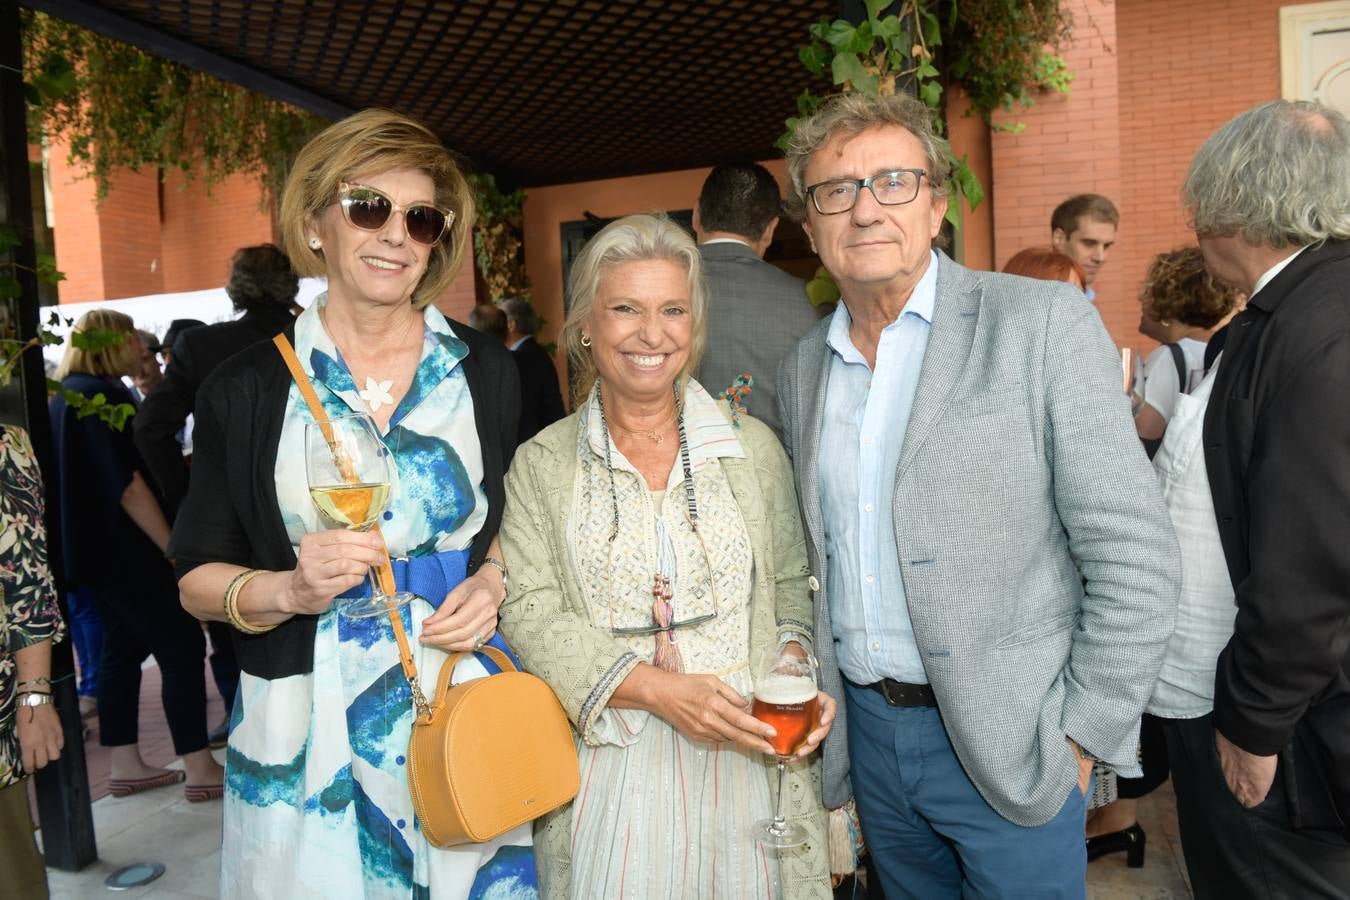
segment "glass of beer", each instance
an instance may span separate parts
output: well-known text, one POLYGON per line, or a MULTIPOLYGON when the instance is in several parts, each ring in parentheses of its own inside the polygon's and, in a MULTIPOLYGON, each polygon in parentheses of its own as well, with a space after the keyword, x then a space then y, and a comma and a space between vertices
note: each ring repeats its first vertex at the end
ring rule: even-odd
MULTIPOLYGON (((324 521, 334 527, 355 531, 367 531, 375 527, 388 504, 391 485, 396 477, 395 463, 372 418, 364 414, 351 414, 306 424, 306 472, 310 496, 324 521)), ((342 601, 337 605, 340 613, 353 618, 365 618, 388 613, 390 609, 406 606, 416 595, 406 592, 384 595, 372 568, 370 572, 371 596, 342 601)))
POLYGON ((807 833, 800 826, 786 821, 784 814, 784 781, 786 766, 818 723, 817 662, 800 642, 788 635, 766 660, 755 679, 752 716, 774 727, 777 736, 769 740, 775 751, 778 773, 778 789, 775 816, 755 823, 754 836, 758 841, 772 847, 784 849, 799 846, 807 840, 807 833))

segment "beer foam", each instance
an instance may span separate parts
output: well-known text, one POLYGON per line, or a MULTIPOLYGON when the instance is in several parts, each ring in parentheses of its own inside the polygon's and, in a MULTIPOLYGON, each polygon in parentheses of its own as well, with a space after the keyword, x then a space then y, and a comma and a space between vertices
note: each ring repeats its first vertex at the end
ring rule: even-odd
POLYGON ((817 687, 813 679, 805 676, 788 675, 775 673, 769 676, 756 687, 754 693, 755 698, 763 702, 780 705, 802 704, 811 701, 817 694, 817 687))

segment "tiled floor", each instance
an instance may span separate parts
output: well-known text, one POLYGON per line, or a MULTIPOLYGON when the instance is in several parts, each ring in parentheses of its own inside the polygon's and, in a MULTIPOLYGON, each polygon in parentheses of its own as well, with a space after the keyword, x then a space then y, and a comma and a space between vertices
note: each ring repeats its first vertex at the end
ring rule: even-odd
MULTIPOLYGON (((157 861, 166 864, 166 873, 150 885, 115 896, 159 900, 194 900, 217 897, 221 803, 188 804, 179 785, 124 798, 103 797, 92 805, 100 860, 79 873, 49 872, 53 900, 82 900, 110 895, 103 886, 104 878, 118 867, 140 861, 157 861)), ((1088 897, 1092 900, 1184 900, 1191 897, 1176 829, 1174 800, 1169 784, 1140 802, 1140 821, 1148 836, 1144 868, 1135 870, 1127 869, 1123 853, 1106 857, 1089 865, 1088 897)), ((158 703, 158 670, 147 670, 142 689, 142 738, 148 750, 156 728, 167 735, 158 703)), ((164 741, 153 762, 166 765, 172 757, 172 748, 164 741)), ((219 698, 212 714, 219 716, 219 698)), ((102 778, 106 784, 106 756, 102 778)))

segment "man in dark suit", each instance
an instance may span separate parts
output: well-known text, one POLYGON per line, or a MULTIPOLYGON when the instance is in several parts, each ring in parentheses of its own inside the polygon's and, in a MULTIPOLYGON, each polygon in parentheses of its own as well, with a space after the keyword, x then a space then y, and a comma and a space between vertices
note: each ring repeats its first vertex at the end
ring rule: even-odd
POLYGON ((556 366, 547 351, 540 346, 534 336, 537 330, 538 318, 530 304, 522 298, 506 298, 498 304, 505 316, 507 329, 504 341, 516 361, 520 374, 522 401, 519 429, 519 443, 523 443, 545 427, 561 419, 565 415, 556 366))
POLYGON ((1195 859, 1186 847, 1197 896, 1345 897, 1350 889, 1350 402, 1350 121, 1315 102, 1274 101, 1255 107, 1227 123, 1199 149, 1184 186, 1185 201, 1210 273, 1249 294, 1248 306, 1229 327, 1204 425, 1205 457, 1216 517, 1237 606, 1234 633, 1218 660, 1209 780, 1228 789, 1245 811, 1195 859))
MULTIPOLYGON (((249 346, 283 331, 292 320, 299 281, 286 256, 276 246, 267 244, 239 249, 233 256, 226 291, 242 317, 234 321, 182 330, 170 346, 166 333, 166 347, 171 351, 163 379, 142 403, 134 419, 134 440, 165 502, 168 519, 173 520, 187 492, 189 472, 178 437, 195 407, 196 393, 202 382, 219 364, 249 346)), ((212 746, 222 745, 240 674, 228 628, 222 623, 207 623, 213 649, 210 659, 213 678, 227 707, 227 722, 211 731, 212 746)))
POLYGON ((748 413, 767 423, 782 440, 775 379, 781 360, 800 338, 820 321, 806 294, 805 283, 761 259, 773 239, 781 211, 781 197, 776 179, 760 165, 718 165, 709 175, 702 188, 693 219, 708 288, 707 343, 697 378, 714 397, 732 387, 739 375, 750 374, 754 385, 744 405, 748 413))

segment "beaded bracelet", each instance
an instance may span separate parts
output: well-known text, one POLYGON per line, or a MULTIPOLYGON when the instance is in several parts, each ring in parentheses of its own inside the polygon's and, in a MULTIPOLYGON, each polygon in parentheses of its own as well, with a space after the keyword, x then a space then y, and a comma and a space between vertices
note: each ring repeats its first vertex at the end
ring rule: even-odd
POLYGON ((265 633, 275 628, 276 624, 264 626, 253 625, 243 618, 238 609, 238 598, 243 588, 254 578, 265 573, 266 570, 252 569, 240 573, 233 578, 226 590, 224 597, 224 609, 228 622, 235 628, 245 634, 256 635, 265 633))

